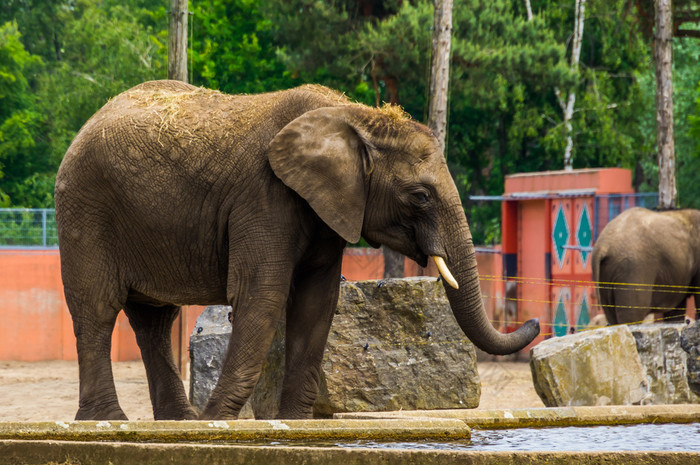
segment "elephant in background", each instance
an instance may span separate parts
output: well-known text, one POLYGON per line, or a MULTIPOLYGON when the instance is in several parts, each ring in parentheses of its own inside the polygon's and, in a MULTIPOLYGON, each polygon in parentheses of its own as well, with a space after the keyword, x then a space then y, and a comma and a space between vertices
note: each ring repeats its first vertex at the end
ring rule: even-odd
POLYGON ((642 322, 650 312, 664 314, 655 321, 671 322, 683 321, 686 311, 686 299, 695 295, 696 306, 700 301, 698 297, 700 293, 700 211, 689 209, 659 212, 637 207, 625 211, 608 223, 595 243, 592 258, 593 277, 596 284, 599 303, 602 307, 609 324, 622 324, 642 322))
POLYGON ((323 352, 338 298, 342 256, 345 245, 364 237, 374 248, 384 244, 425 266, 431 256, 438 265, 455 318, 469 339, 487 353, 504 354, 520 351, 540 333, 538 320, 530 320, 511 335, 496 332, 483 309, 473 244, 459 195, 433 133, 396 107, 372 108, 350 102, 342 94, 317 85, 264 94, 232 96, 174 81, 151 81, 135 87, 112 99, 85 124, 69 147, 56 177, 55 200, 64 289, 77 340, 80 384, 78 419, 126 419, 117 399, 110 363, 110 339, 117 315, 123 308, 136 335, 146 369, 155 419, 193 419, 199 416, 189 404, 172 357, 169 331, 181 305, 231 304, 234 313, 231 339, 220 379, 199 418, 234 419, 254 389, 280 317, 286 315, 286 358, 279 418, 309 418, 317 395, 323 352))

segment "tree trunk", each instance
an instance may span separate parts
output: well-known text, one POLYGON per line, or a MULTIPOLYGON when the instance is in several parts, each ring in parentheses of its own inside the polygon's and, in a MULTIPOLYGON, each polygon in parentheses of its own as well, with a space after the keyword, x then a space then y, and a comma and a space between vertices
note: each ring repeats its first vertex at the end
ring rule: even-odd
POLYGON ((527 17, 528 21, 531 21, 533 17, 530 0, 524 0, 526 8, 527 17))
POLYGON ((676 207, 677 193, 675 178, 675 161, 673 127, 672 72, 672 36, 673 32, 671 0, 656 0, 656 30, 654 48, 656 83, 656 102, 657 138, 659 173, 659 209, 671 209, 676 207))
MULTIPOLYGON (((564 170, 573 170, 573 130, 571 122, 573 115, 576 96, 574 90, 571 90, 565 102, 561 97, 559 90, 555 89, 556 94, 563 112, 563 120, 567 136, 566 146, 564 156, 564 170)), ((571 65, 571 70, 578 71, 584 24, 585 18, 585 4, 586 0, 576 0, 575 5, 575 19, 572 48, 571 65)))
POLYGON ((384 278, 402 278, 404 275, 404 256, 401 254, 392 250, 385 246, 382 247, 384 258, 384 278))
POLYGON ((185 82, 188 82, 187 73, 187 23, 188 19, 187 0, 171 0, 169 45, 168 68, 168 78, 185 82))
MULTIPOLYGON (((452 26, 452 14, 453 4, 452 0, 434 0, 434 17, 432 39, 428 118, 427 124, 437 137, 441 149, 446 156, 447 106, 449 91, 449 73, 452 26)), ((437 271, 430 260, 427 268, 418 267, 418 275, 436 275, 437 271)))
POLYGON ((452 21, 452 0, 434 0, 434 13, 431 67, 429 94, 428 126, 437 136, 441 149, 445 152, 446 129, 447 119, 447 105, 449 86, 449 67, 451 43, 452 21))

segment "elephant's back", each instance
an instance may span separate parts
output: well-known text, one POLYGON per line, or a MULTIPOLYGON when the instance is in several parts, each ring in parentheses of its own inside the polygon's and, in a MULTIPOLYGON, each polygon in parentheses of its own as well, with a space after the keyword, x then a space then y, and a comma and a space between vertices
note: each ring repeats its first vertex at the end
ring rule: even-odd
MULTIPOLYGON (((637 207, 625 211, 612 220, 602 231, 595 244, 593 254, 593 266, 608 276, 599 276, 600 280, 613 279, 616 274, 628 276, 633 273, 647 273, 651 270, 662 274, 665 267, 671 266, 681 271, 693 267, 692 255, 689 251, 691 241, 692 229, 687 219, 675 212, 659 212, 637 207), (601 265, 606 259, 608 265, 601 265)), ((661 283, 669 280, 658 274, 657 279, 661 283)))
POLYGON ((175 81, 150 81, 129 89, 111 100, 92 116, 75 137, 65 156, 57 178, 57 189, 61 182, 79 183, 81 189, 90 189, 90 184, 100 179, 98 188, 130 188, 132 183, 141 183, 170 185, 186 179, 193 185, 205 185, 215 182, 224 172, 258 168, 263 163, 258 151, 244 148, 255 140, 253 115, 265 106, 264 99, 247 96, 233 96, 175 81))
MULTIPOLYGON (((86 184, 96 178, 107 178, 118 184, 123 177, 141 178, 143 182, 151 182, 155 174, 164 182, 176 182, 187 178, 191 184, 205 186, 224 178, 247 178, 267 167, 266 151, 269 143, 281 128, 304 112, 320 107, 348 103, 347 99, 341 94, 321 86, 304 86, 293 89, 256 95, 232 95, 175 81, 164 80, 146 82, 129 89, 111 100, 92 116, 75 137, 64 158, 57 180, 76 182, 75 175, 64 176, 69 171, 79 173, 86 184)), ((100 182, 100 189, 105 187, 104 182, 100 182)))

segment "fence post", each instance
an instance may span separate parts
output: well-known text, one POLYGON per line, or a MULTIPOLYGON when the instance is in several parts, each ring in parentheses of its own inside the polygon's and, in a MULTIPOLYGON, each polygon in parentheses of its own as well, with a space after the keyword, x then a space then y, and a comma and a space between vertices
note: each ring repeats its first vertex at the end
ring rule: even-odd
POLYGON ((42 243, 43 247, 47 247, 47 209, 42 209, 42 243))

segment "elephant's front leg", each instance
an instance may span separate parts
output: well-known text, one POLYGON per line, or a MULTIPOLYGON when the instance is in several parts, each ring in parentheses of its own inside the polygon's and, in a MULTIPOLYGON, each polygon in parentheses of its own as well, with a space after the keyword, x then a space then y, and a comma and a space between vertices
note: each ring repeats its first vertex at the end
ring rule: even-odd
POLYGON ((338 301, 342 256, 342 250, 339 258, 330 265, 299 273, 295 279, 292 298, 288 307, 286 324, 285 373, 278 419, 312 418, 313 408, 318 392, 322 359, 334 313, 338 301))
POLYGON ((262 366, 267 356, 274 334, 287 300, 291 280, 282 280, 277 278, 274 284, 257 282, 249 286, 244 285, 240 288, 238 298, 232 303, 233 311, 233 323, 231 337, 219 380, 205 408, 199 417, 202 419, 236 419, 240 411, 251 394, 260 376, 262 366))

